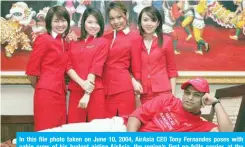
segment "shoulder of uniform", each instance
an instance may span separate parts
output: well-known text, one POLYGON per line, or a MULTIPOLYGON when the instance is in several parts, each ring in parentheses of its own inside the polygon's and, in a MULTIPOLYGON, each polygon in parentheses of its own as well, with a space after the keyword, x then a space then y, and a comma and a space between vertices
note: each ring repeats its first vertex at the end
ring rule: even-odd
POLYGON ((103 37, 107 37, 105 38, 112 36, 113 36, 113 30, 109 30, 109 31, 104 32, 103 37))
POLYGON ((43 33, 43 34, 38 35, 35 40, 35 42, 46 43, 50 42, 52 40, 52 36, 51 35, 47 33, 43 33))
POLYGON ((97 42, 102 45, 103 44, 108 44, 109 40, 109 39, 103 36, 98 38, 97 37, 96 42, 97 42))
POLYGON ((132 38, 133 42, 135 40, 140 40, 142 37, 138 31, 132 31, 130 34, 131 37, 129 38, 132 38))

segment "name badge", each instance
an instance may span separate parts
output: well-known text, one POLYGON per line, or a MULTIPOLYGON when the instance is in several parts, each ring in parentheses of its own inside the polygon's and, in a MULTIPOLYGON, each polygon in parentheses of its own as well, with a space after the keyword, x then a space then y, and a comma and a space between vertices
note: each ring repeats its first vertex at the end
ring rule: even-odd
POLYGON ((90 48, 88 49, 94 48, 94 45, 87 45, 86 48, 90 48))

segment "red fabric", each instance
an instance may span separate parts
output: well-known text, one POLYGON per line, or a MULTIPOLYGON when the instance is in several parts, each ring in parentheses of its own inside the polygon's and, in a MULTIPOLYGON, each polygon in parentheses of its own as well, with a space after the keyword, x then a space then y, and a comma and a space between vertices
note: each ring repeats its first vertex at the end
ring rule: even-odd
POLYGON ((201 92, 208 93, 210 92, 209 85, 207 80, 200 77, 198 78, 194 78, 190 80, 189 80, 181 85, 181 89, 183 89, 183 90, 189 85, 191 85, 196 89, 201 92))
POLYGON ((133 89, 132 82, 131 84, 130 71, 131 71, 133 75, 136 79, 140 79, 140 74, 141 66, 140 62, 139 62, 141 58, 140 49, 140 44, 137 44, 136 40, 140 37, 138 33, 130 32, 126 34, 121 31, 117 32, 117 36, 113 43, 112 39, 113 41, 113 32, 106 35, 104 36, 110 40, 110 45, 112 46, 109 50, 107 61, 106 60, 103 76, 103 83, 105 87, 105 91, 106 95, 110 95, 131 90, 133 89))
POLYGON ((46 33, 37 37, 37 38, 34 43, 33 50, 27 65, 26 72, 27 75, 32 75, 40 77, 37 83, 36 88, 39 88, 51 90, 55 92, 61 93, 65 93, 65 89, 66 89, 64 78, 65 74, 65 70, 67 66, 68 58, 67 52, 66 50, 68 45, 64 41, 64 48, 61 41, 61 38, 57 38, 55 39, 50 35, 46 33))
POLYGON ((56 93, 56 92, 50 90, 44 89, 35 89, 34 100, 34 121, 35 131, 39 131, 42 130, 56 127, 66 124, 66 99, 65 94, 56 93))
POLYGON ((178 75, 175 61, 174 54, 171 37, 167 36, 164 35, 164 40, 163 47, 160 48, 158 45, 157 37, 154 38, 150 52, 150 54, 148 54, 147 50, 143 42, 142 43, 142 53, 141 51, 142 58, 141 63, 142 61, 142 69, 141 76, 142 74, 141 80, 143 88, 144 94, 149 92, 148 91, 148 81, 150 78, 150 83, 153 92, 162 92, 171 90, 171 84, 169 79, 173 77, 177 77, 178 75))
POLYGON ((124 92, 123 92, 112 95, 107 95, 105 100, 106 110, 106 117, 109 118, 110 118, 117 115, 117 112, 119 116, 128 115, 132 113, 135 110, 136 106, 135 101, 134 92, 133 90, 129 90, 124 92))
POLYGON ((30 57, 29 61, 27 65, 26 74, 31 75, 38 76, 39 79, 35 88, 34 103, 34 112, 35 130, 37 131, 50 128, 56 127, 66 123, 66 107, 65 92, 66 88, 64 78, 65 74, 65 70, 67 66, 68 56, 66 51, 67 45, 64 41, 64 46, 62 45, 61 38, 57 37, 55 39, 50 35, 46 33, 38 36, 34 43, 33 50, 30 57))
MULTIPOLYGON (((169 94, 166 94, 165 97, 159 97, 152 100, 146 103, 132 113, 132 114, 129 116, 138 118, 142 123, 142 125, 139 131, 144 132, 205 132, 209 131, 215 127, 217 126, 213 123, 205 121, 200 118, 200 115, 194 115, 184 110, 182 104, 181 100, 169 94)), ((127 118, 123 120, 127 121, 127 118)))
POLYGON ((148 79, 147 84, 147 93, 141 95, 140 102, 141 100, 141 104, 143 104, 155 98, 156 97, 163 97, 167 94, 171 94, 171 93, 170 89, 169 91, 159 92, 153 92, 152 90, 151 81, 152 80, 148 79))
MULTIPOLYGON (((103 88, 102 79, 101 77, 102 75, 104 64, 107 57, 108 51, 108 41, 104 38, 97 38, 89 37, 86 42, 84 41, 79 41, 70 43, 69 54, 69 60, 68 64, 67 71, 71 68, 75 70, 78 75, 83 79, 86 80, 89 73, 95 74, 96 75, 95 84, 95 89, 102 88, 103 88)), ((75 82, 76 81, 71 80, 68 86, 69 89, 82 91, 81 87, 75 82)))
POLYGON ((78 108, 78 104, 80 100, 84 94, 84 92, 76 91, 71 91, 70 94, 69 104, 68 117, 68 123, 70 123, 85 122, 87 117, 88 120, 86 121, 90 121, 94 119, 105 118, 105 101, 104 90, 102 89, 97 89, 96 91, 95 89, 91 95, 90 100, 86 109, 80 108, 78 108))

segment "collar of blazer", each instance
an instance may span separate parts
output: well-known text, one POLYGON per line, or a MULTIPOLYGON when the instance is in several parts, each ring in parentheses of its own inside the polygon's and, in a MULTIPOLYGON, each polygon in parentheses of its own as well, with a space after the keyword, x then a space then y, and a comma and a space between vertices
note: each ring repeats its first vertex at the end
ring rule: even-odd
MULTIPOLYGON (((55 39, 59 37, 62 38, 60 37, 61 35, 60 35, 53 31, 51 31, 51 34, 54 39, 55 39)), ((64 37, 64 35, 62 35, 62 37, 64 37)))
POLYGON ((116 32, 118 31, 114 30, 113 31, 113 39, 111 44, 110 47, 111 48, 114 43, 115 40, 118 33, 119 32, 123 32, 124 36, 125 35, 129 34, 130 30, 129 27, 126 27, 124 30, 116 32))
POLYGON ((120 31, 113 30, 114 34, 113 32, 113 38, 116 38, 116 35, 120 32, 121 32, 125 35, 129 34, 130 30, 129 26, 128 28, 127 26, 126 28, 120 31))

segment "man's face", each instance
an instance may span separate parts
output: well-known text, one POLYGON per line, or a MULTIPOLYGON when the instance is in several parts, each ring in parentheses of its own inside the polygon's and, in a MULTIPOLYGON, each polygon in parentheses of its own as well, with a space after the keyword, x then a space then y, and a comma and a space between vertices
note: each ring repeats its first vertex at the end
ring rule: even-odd
POLYGON ((198 91, 191 85, 189 86, 184 90, 184 94, 182 99, 182 103, 183 107, 185 110, 194 114, 195 114, 199 113, 202 105, 202 98, 204 94, 204 93, 198 91))

